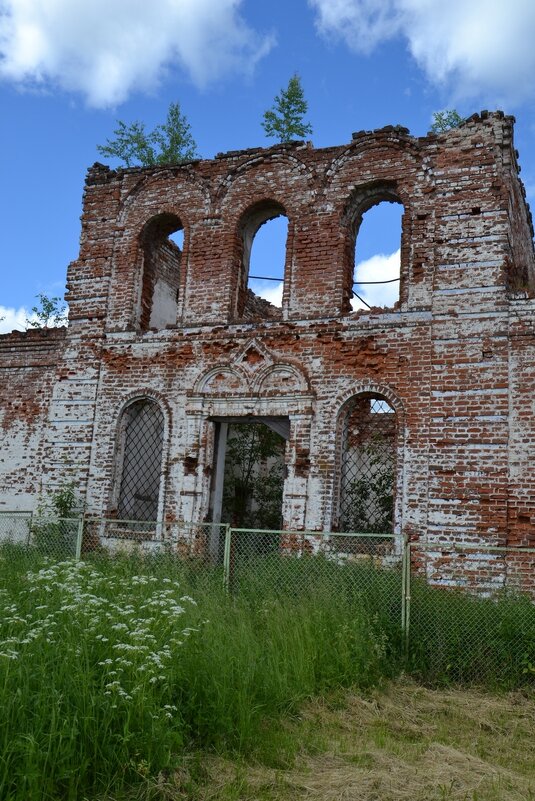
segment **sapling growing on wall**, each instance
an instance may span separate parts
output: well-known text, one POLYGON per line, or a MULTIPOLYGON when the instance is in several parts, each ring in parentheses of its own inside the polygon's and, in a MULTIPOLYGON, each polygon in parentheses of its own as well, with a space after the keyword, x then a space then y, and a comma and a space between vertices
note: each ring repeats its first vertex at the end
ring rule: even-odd
POLYGON ((433 114, 433 122, 430 130, 435 133, 441 133, 459 127, 464 122, 464 118, 460 116, 458 112, 454 109, 447 109, 447 110, 435 112, 433 114))
POLYGON ((55 517, 60 519, 78 517, 81 511, 82 505, 76 490, 76 485, 74 481, 63 482, 56 490, 47 492, 40 502, 38 509, 38 516, 55 517))
POLYGON ((97 149, 101 155, 117 159, 127 167, 136 165, 147 166, 154 166, 164 164, 177 164, 197 158, 196 144, 191 133, 191 127, 185 115, 181 112, 180 105, 177 101, 169 105, 166 120, 163 124, 159 124, 151 131, 147 133, 144 122, 137 121, 127 124, 121 120, 117 120, 117 127, 114 132, 116 138, 107 140, 106 145, 97 145, 97 149))
POLYGON ((276 138, 280 142, 286 142, 296 139, 302 139, 306 136, 312 134, 312 126, 304 119, 308 109, 308 104, 305 99, 299 75, 295 74, 290 78, 287 89, 281 89, 280 94, 276 95, 273 106, 264 113, 262 123, 266 136, 276 138))
POLYGON ((39 304, 31 308, 31 317, 26 319, 26 326, 33 328, 41 328, 45 329, 53 327, 57 327, 66 325, 68 321, 67 306, 60 297, 49 297, 43 293, 40 293, 36 296, 39 300, 39 304))

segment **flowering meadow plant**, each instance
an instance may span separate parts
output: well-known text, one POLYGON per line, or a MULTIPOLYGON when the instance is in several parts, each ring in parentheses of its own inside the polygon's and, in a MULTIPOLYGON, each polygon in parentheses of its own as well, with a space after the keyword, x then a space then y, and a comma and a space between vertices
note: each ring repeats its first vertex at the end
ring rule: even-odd
POLYGON ((0 776, 3 797, 32 798, 77 798, 82 773, 84 785, 98 786, 101 769, 111 759, 122 768, 125 780, 141 763, 147 769, 164 767, 183 745, 183 726, 173 689, 180 685, 180 656, 185 642, 198 633, 200 622, 194 599, 183 593, 178 579, 125 572, 121 561, 94 563, 70 561, 46 562, 39 570, 20 571, 10 586, 0 588, 0 679, 2 711, 0 733, 5 744, 0 776))

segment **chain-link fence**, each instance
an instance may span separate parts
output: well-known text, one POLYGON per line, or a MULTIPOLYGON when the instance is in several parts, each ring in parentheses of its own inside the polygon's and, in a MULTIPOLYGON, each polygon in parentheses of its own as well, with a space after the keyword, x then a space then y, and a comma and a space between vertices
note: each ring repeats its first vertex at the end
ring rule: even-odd
POLYGON ((30 513, 0 513, 0 546, 5 550, 11 548, 11 558, 16 552, 37 558, 44 557, 49 557, 55 560, 70 558, 79 559, 81 554, 83 531, 83 521, 79 518, 64 518, 35 516, 30 513))
POLYGON ((0 543, 4 544, 8 543, 25 547, 29 545, 32 514, 29 512, 0 512, 0 543))
POLYGON ((127 520, 86 518, 83 525, 82 558, 89 560, 113 558, 127 559, 131 567, 138 563, 139 571, 157 576, 162 579, 172 577, 179 580, 192 591, 213 588, 218 591, 224 586, 223 573, 223 558, 226 534, 228 528, 226 524, 205 523, 195 524, 183 521, 165 522, 131 521, 127 520))
POLYGON ((225 541, 224 576, 229 591, 260 596, 264 591, 281 596, 316 596, 338 594, 359 604, 369 605, 367 601, 381 608, 400 625, 402 621, 403 543, 391 535, 258 530, 229 528, 225 541))
POLYGON ((125 570, 150 573, 163 580, 175 577, 190 591, 225 591, 258 605, 267 599, 290 606, 304 601, 319 605, 335 597, 348 614, 366 614, 390 646, 392 654, 412 675, 433 683, 468 682, 516 686, 535 681, 535 549, 452 544, 447 542, 407 543, 394 535, 236 529, 223 524, 86 519, 54 519, 2 513, 0 517, 0 554, 3 559, 25 554, 33 559, 60 560, 67 558, 94 560, 125 560, 125 570))
POLYGON ((196 524, 185 522, 156 522, 113 519, 85 518, 82 550, 85 555, 103 549, 111 554, 141 552, 147 555, 169 555, 191 560, 196 559, 205 564, 222 562, 227 524, 205 523, 196 524))
POLYGON ((518 684, 535 678, 535 549, 452 544, 445 542, 431 543, 411 543, 408 547, 410 554, 406 561, 407 566, 406 633, 409 660, 414 672, 437 681, 504 683, 518 684))

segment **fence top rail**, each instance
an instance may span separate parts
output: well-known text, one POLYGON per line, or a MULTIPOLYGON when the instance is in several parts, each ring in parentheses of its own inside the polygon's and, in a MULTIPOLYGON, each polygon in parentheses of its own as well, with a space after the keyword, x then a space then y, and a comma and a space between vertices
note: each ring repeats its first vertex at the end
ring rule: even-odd
POLYGON ((491 553, 500 553, 507 554, 514 553, 531 554, 535 555, 535 548, 531 548, 520 546, 497 546, 473 544, 450 543, 444 542, 432 544, 415 541, 408 543, 410 549, 428 552, 471 552, 478 553, 482 552, 491 553))
POLYGON ((137 520, 117 518, 103 518, 94 516, 86 515, 83 520, 88 523, 124 524, 135 526, 174 527, 192 528, 211 527, 225 528, 229 525, 225 523, 217 523, 209 521, 196 523, 187 521, 143 520, 137 520))
POLYGON ((244 534, 259 534, 290 535, 320 537, 325 539, 341 537, 354 538, 367 538, 401 540, 402 536, 390 533, 379 534, 377 533, 355 532, 336 532, 326 531, 296 530, 292 529, 284 530, 241 528, 230 527, 231 533, 244 534))
POLYGON ((324 538, 349 537, 401 540, 401 535, 390 533, 344 532, 322 531, 289 529, 285 530, 265 529, 243 528, 233 527, 226 523, 207 521, 197 523, 188 521, 144 521, 115 518, 102 518, 94 516, 84 516, 85 522, 90 523, 121 524, 135 526, 150 526, 186 528, 200 528, 204 527, 219 528, 230 528, 232 533, 243 534, 262 534, 285 535, 312 536, 324 538))
POLYGON ((21 516, 32 517, 33 513, 32 511, 16 510, 11 511, 7 510, 0 510, 0 516, 5 516, 10 517, 21 516))

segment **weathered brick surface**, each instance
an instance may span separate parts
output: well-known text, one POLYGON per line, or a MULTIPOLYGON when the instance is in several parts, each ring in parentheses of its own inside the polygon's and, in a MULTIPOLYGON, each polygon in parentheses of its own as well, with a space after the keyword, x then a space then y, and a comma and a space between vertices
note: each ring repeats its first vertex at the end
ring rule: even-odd
POLYGON ((159 513, 169 519, 203 520, 208 513, 214 445, 214 417, 253 415, 290 416, 283 515, 286 526, 318 530, 337 526, 341 423, 346 403, 359 391, 384 395, 398 415, 395 530, 415 539, 494 544, 535 545, 535 276, 531 224, 512 141, 513 118, 483 113, 452 132, 417 139, 397 127, 355 134, 348 145, 323 149, 300 143, 230 153, 180 166, 112 171, 97 164, 89 170, 85 187, 80 256, 68 269, 69 329, 63 333, 0 336, 2 459, 0 463, 0 503, 5 508, 31 508, 43 483, 52 488, 72 473, 93 515, 112 513, 119 417, 129 400, 145 396, 159 400, 166 420, 159 513), (363 212, 382 199, 403 202, 400 303, 394 308, 351 313, 350 302, 355 237, 363 212), (256 225, 282 211, 289 219, 282 312, 272 311, 249 295, 243 264, 256 225), (185 229, 182 254, 158 239, 146 240, 153 230, 185 229), (164 316, 153 313, 158 280, 167 306, 164 316))
POLYGON ((64 347, 66 330, 61 329, 31 330, 25 333, 15 332, 6 336, 0 336, 0 488, 0 509, 30 509, 35 507, 37 497, 42 488, 44 459, 48 412, 56 378, 56 368, 64 347))

